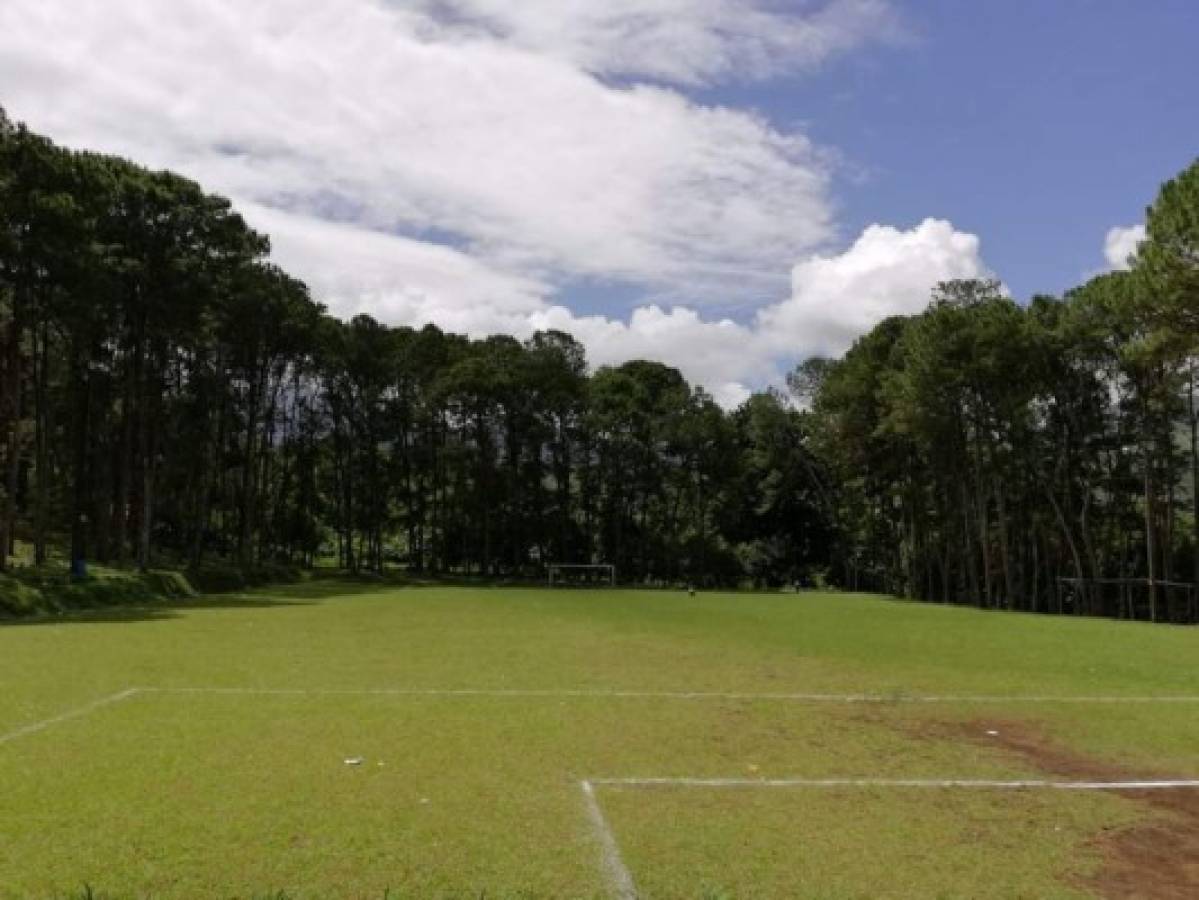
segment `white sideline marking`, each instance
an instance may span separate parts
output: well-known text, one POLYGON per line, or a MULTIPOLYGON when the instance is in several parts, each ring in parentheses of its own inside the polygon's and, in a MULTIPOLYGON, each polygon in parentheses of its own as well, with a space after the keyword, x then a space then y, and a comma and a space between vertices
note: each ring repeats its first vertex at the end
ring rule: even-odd
POLYGON ((596 799, 592 783, 584 779, 580 784, 584 799, 585 808, 601 851, 603 868, 613 895, 621 900, 636 900, 637 892, 630 872, 624 864, 614 835, 596 799))
POLYGON ((122 691, 103 697, 83 706, 69 710, 56 716, 27 725, 7 733, 0 735, 0 745, 43 730, 72 719, 84 716, 100 708, 120 702, 129 698, 140 692, 140 688, 129 688, 122 691))
POLYGON ((1041 704, 1184 704, 1199 703, 1199 695, 1125 696, 977 695, 831 694, 823 693, 656 691, 563 689, 408 688, 346 689, 224 687, 142 687, 134 690, 150 693, 307 696, 376 696, 534 698, 664 699, 673 700, 744 700, 785 701, 805 703, 884 704, 890 703, 919 704, 983 703, 988 704, 1028 703, 1041 704))
POLYGON ((762 788, 806 787, 813 788, 862 787, 1003 789, 1016 790, 1044 789, 1061 790, 1158 790, 1199 788, 1199 779, 1100 781, 1070 781, 1029 779, 1011 780, 953 778, 947 779, 903 778, 824 778, 816 779, 794 778, 769 779, 659 777, 634 777, 630 778, 593 778, 584 783, 589 785, 639 787, 762 788))

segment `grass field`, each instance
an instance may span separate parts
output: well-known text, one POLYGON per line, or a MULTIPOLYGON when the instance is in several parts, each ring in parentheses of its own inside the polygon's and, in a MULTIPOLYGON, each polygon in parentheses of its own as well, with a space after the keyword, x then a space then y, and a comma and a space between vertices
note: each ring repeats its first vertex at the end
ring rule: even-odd
POLYGON ((998 614, 845 595, 366 587, 338 582, 314 582, 233 597, 0 627, 0 897, 77 897, 86 884, 100 897, 419 897, 992 897, 1189 896, 1199 883, 1199 790, 1061 790, 1050 787, 931 786, 923 780, 1090 782, 1199 779, 1199 631, 1164 626, 998 614))

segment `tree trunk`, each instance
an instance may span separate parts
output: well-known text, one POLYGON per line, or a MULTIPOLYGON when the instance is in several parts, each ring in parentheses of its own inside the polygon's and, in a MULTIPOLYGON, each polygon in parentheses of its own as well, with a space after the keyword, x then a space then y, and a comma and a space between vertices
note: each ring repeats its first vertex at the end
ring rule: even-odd
POLYGON ((1143 441, 1143 479, 1145 535, 1148 581, 1148 594, 1150 613, 1150 621, 1156 621, 1157 589, 1157 550, 1155 536, 1156 506, 1152 473, 1152 463, 1148 440, 1146 437, 1143 441))
POLYGON ((156 440, 155 422, 152 413, 157 405, 155 401, 159 389, 157 380, 146 379, 142 393, 141 414, 139 418, 139 450, 142 464, 141 503, 137 560, 139 569, 144 572, 150 567, 152 550, 156 440))
POLYGON ((49 506, 48 490, 51 480, 49 453, 49 436, 51 432, 51 408, 48 389, 49 375, 49 327, 43 322, 38 350, 39 356, 35 381, 35 465, 37 476, 35 495, 34 526, 34 557, 36 565, 42 566, 48 558, 47 545, 49 506))
POLYGON ((1199 379, 1199 359, 1192 359, 1190 371, 1190 387, 1188 401, 1190 423, 1190 450, 1192 499, 1193 581, 1192 596, 1199 593, 1199 406, 1196 401, 1197 383, 1199 379))
POLYGON ((71 541, 70 556, 72 577, 83 577, 86 573, 87 510, 91 493, 89 481, 88 453, 91 383, 86 360, 80 350, 72 352, 72 382, 76 399, 76 408, 73 426, 74 445, 73 498, 71 522, 71 541))
POLYGON ((1005 592, 1005 605, 1008 610, 1013 609, 1016 601, 1016 592, 1013 569, 1009 544, 1009 531, 1007 519, 1007 511, 1003 489, 997 480, 994 485, 997 508, 997 520, 999 533, 1001 565, 1003 569, 1005 592))
POLYGON ((7 431, 5 437, 6 461, 5 485, 6 493, 2 519, 0 523, 0 571, 7 570, 9 558, 14 549, 17 514, 17 497, 20 451, 21 394, 23 385, 21 351, 21 337, 25 289, 19 285, 12 293, 12 305, 11 316, 6 329, 4 347, 4 365, 5 375, 3 412, 7 431))
POLYGON ((131 360, 127 360, 125 386, 122 407, 122 434, 115 489, 112 528, 118 563, 127 563, 130 557, 128 531, 132 510, 131 495, 133 479, 133 463, 135 452, 135 427, 137 417, 145 413, 138 401, 142 380, 144 361, 144 343, 140 333, 133 344, 131 360))
POLYGON ((238 507, 238 524, 237 557, 238 564, 243 568, 247 565, 253 526, 252 513, 256 488, 255 480, 256 470, 255 464, 260 398, 260 383, 256 367, 254 374, 249 380, 247 391, 247 405, 243 460, 238 507))
POLYGON ((963 561, 962 572, 969 595, 977 605, 981 598, 981 592, 978 576, 976 558, 973 549, 973 540, 971 536, 970 509, 971 505, 964 479, 960 488, 963 525, 962 532, 962 557, 963 561))

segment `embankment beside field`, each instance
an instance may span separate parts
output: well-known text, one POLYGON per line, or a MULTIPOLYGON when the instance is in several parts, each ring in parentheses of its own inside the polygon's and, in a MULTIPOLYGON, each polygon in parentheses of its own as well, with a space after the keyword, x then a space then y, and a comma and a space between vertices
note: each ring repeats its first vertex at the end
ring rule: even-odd
POLYGON ((0 618, 20 618, 107 607, 152 605, 209 594, 230 592, 270 584, 295 582, 302 577, 298 569, 281 565, 264 565, 248 568, 209 566, 186 570, 158 569, 143 572, 97 567, 85 578, 74 578, 64 571, 27 568, 0 575, 0 618))

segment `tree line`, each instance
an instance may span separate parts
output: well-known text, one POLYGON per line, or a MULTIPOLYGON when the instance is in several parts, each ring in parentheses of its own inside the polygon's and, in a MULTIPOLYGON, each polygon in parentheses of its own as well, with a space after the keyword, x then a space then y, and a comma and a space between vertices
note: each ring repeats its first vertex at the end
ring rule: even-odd
POLYGON ((123 566, 286 563, 309 566, 324 561, 358 572, 400 565, 419 572, 535 576, 550 562, 611 562, 623 580, 783 583, 827 558, 829 534, 820 498, 819 466, 804 443, 802 416, 778 396, 761 394, 730 415, 667 365, 640 360, 590 373, 582 346, 567 334, 547 330, 523 342, 505 335, 473 340, 435 328, 389 327, 363 315, 346 322, 330 316, 301 283, 267 261, 269 239, 251 230, 226 200, 171 172, 155 172, 119 158, 71 150, 4 120, 0 130, 0 564, 11 567, 24 547, 33 567, 67 558, 79 573, 87 561, 123 566))
POLYGON ((481 338, 330 316, 302 283, 268 262, 269 239, 250 228, 226 200, 175 174, 150 170, 123 159, 61 147, 0 115, 0 565, 46 567, 67 559, 81 574, 85 561, 132 567, 325 563, 351 569, 536 577, 548 562, 609 562, 623 581, 777 585, 803 582, 884 591, 921 599, 1015 609, 1192 619, 1199 571, 1196 387, 1199 325, 1199 163, 1168 183, 1148 212, 1147 235, 1130 270, 1102 275, 1059 298, 1040 296, 1020 306, 989 280, 941 284, 922 315, 884 320, 838 360, 809 359, 788 378, 788 391, 764 390, 730 412, 665 364, 642 360, 590 371, 582 345, 563 332, 481 338))
POLYGON ((1147 214, 1147 233, 1128 269, 1100 275, 1060 297, 1038 296, 1019 306, 993 280, 942 283, 921 315, 882 321, 839 361, 810 360, 793 374, 791 384, 811 401, 809 424, 816 455, 827 463, 834 479, 838 580, 927 600, 1046 612, 1073 612, 1195 622, 1199 556, 1199 161, 1164 185, 1147 214))

